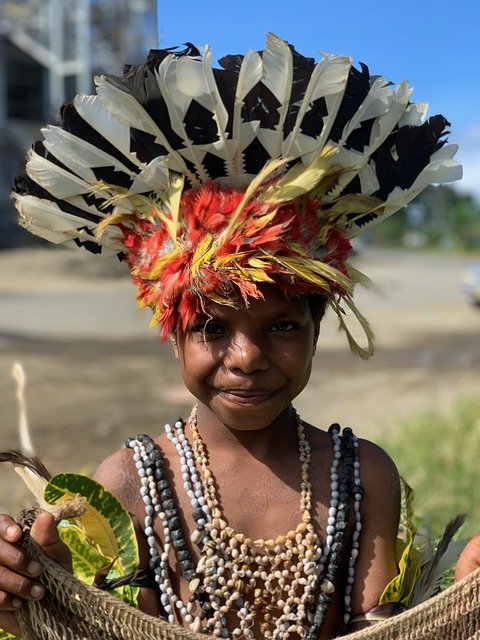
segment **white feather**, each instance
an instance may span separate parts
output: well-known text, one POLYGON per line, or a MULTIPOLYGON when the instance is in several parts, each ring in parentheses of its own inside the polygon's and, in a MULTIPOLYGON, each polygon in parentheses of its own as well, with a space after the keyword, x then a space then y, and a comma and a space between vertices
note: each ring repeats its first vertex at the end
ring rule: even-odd
POLYGON ((38 505, 41 509, 49 511, 51 505, 45 501, 44 496, 45 487, 47 486, 48 482, 47 480, 30 469, 26 467, 14 467, 15 472, 20 476, 37 501, 38 505))
MULTIPOLYGON (((376 118, 371 128, 370 140, 361 152, 343 147, 339 151, 335 161, 346 167, 353 167, 353 171, 344 173, 339 179, 334 189, 330 192, 326 201, 330 201, 341 193, 345 187, 364 166, 371 161, 370 157, 381 144, 385 141, 397 124, 407 105, 411 91, 405 81, 394 87, 387 87, 379 82, 379 89, 373 95, 371 100, 366 100, 359 112, 365 107, 359 118, 353 118, 347 126, 343 138, 338 144, 344 144, 352 131, 364 121, 376 118)), ((363 194, 369 195, 374 191, 365 191, 361 190, 363 194)))
POLYGON ((135 153, 130 151, 130 127, 117 120, 111 113, 98 96, 91 96, 77 95, 74 100, 74 106, 81 118, 133 163, 140 167, 143 165, 140 161, 135 153))
POLYGON ((48 151, 73 172, 85 180, 93 184, 98 180, 91 168, 112 167, 116 171, 121 171, 133 180, 138 176, 116 158, 78 137, 59 127, 51 125, 41 130, 44 136, 44 145, 48 151))
MULTIPOLYGON (((190 97, 182 93, 178 88, 177 73, 177 64, 178 60, 173 55, 169 55, 164 59, 155 72, 156 78, 161 92, 166 104, 170 119, 171 127, 182 140, 185 147, 176 154, 181 155, 190 161, 194 165, 197 176, 191 175, 191 172, 186 173, 193 186, 198 186, 200 182, 206 182, 209 178, 203 163, 205 153, 193 145, 185 129, 184 119, 191 101, 190 97)), ((172 164, 171 169, 175 170, 172 164)))
POLYGON ((96 227, 95 223, 86 220, 66 213, 60 209, 56 203, 29 195, 22 196, 15 194, 16 205, 19 212, 19 224, 33 233, 55 244, 64 244, 70 246, 75 246, 75 239, 94 242, 115 253, 124 248, 115 236, 119 230, 108 228, 99 241, 84 229, 91 229, 92 235, 96 227))
POLYGON ((82 194, 87 194, 91 192, 92 185, 39 155, 35 151, 30 151, 28 155, 28 159, 26 167, 28 176, 52 195, 57 198, 63 199, 82 194))
POLYGON ((235 174, 232 178, 232 182, 233 186, 239 188, 243 185, 239 177, 244 171, 243 158, 242 153, 251 143, 257 134, 258 126, 251 122, 243 122, 241 116, 244 103, 246 97, 249 93, 261 80, 263 67, 262 60, 257 51, 249 50, 243 59, 239 72, 236 89, 233 113, 232 128, 232 138, 237 141, 234 158, 235 174))
POLYGON ((266 46, 262 54, 263 70, 262 82, 276 98, 281 106, 278 108, 279 120, 274 130, 260 128, 257 135, 259 140, 267 151, 270 157, 274 159, 280 156, 284 136, 283 131, 285 120, 288 110, 293 78, 293 58, 291 50, 287 43, 273 34, 268 32, 266 46))
POLYGON ((408 126, 419 126, 425 121, 429 106, 427 102, 419 102, 415 103, 412 103, 408 105, 398 123, 399 127, 408 126))
POLYGON ((203 145, 201 149, 206 149, 224 160, 228 176, 234 176, 236 172, 234 158, 238 140, 228 138, 227 129, 229 115, 219 92, 212 69, 211 50, 207 45, 200 64, 197 60, 185 56, 177 60, 177 81, 179 91, 195 101, 210 112, 217 126, 218 140, 209 145, 203 145))
POLYGON ((30 457, 35 454, 28 423, 26 401, 25 397, 26 377, 25 372, 22 366, 19 362, 15 362, 12 369, 12 374, 16 383, 17 399, 19 414, 19 419, 18 428, 20 440, 20 447, 23 454, 30 457))
POLYGON ((359 228, 354 225, 347 227, 350 236, 353 236, 363 231, 370 226, 380 221, 384 220, 399 210, 403 208, 430 184, 441 184, 455 181, 461 179, 462 173, 462 168, 460 164, 451 158, 455 152, 456 145, 447 145, 454 148, 448 150, 441 149, 431 156, 431 163, 421 171, 409 189, 394 188, 385 202, 378 207, 383 210, 377 219, 359 228))
POLYGON ((167 150, 170 160, 172 170, 178 171, 186 175, 191 179, 191 173, 179 154, 172 148, 164 134, 158 126, 143 107, 132 94, 111 83, 106 76, 96 77, 97 92, 100 99, 112 116, 125 126, 135 128, 151 135, 155 138, 155 142, 167 150))
POLYGON ((296 158, 301 156, 305 164, 313 160, 312 156, 322 149, 328 139, 329 134, 343 97, 352 61, 347 57, 326 55, 314 68, 298 113, 294 127, 285 141, 282 150, 282 156, 296 158), (315 139, 301 133, 301 126, 303 119, 308 112, 312 102, 324 97, 328 115, 324 116, 321 134, 315 139))
POLYGON ((135 178, 130 188, 130 193, 138 194, 153 191, 157 193, 168 189, 170 184, 170 176, 168 159, 163 156, 158 156, 151 161, 148 165, 145 165, 141 172, 135 178))

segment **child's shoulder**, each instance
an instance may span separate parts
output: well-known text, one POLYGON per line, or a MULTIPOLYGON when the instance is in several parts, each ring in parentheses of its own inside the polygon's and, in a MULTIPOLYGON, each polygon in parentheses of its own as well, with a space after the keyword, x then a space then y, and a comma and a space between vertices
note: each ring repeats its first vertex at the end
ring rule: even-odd
MULTIPOLYGON (((383 487, 392 493, 398 494, 400 490, 399 485, 399 475, 395 463, 384 449, 370 440, 357 438, 358 445, 360 469, 360 474, 362 479, 362 483, 365 489, 369 489, 377 487, 376 491, 381 492, 383 487)), ((313 452, 321 456, 320 460, 329 460, 333 454, 333 440, 331 434, 326 430, 311 425, 307 425, 307 435, 313 452)))
POLYGON ((116 496, 129 511, 133 511, 134 506, 133 501, 137 499, 136 492, 132 492, 132 484, 136 483, 138 477, 131 449, 125 448, 116 451, 103 460, 94 472, 93 478, 116 496))
POLYGON ((389 454, 381 447, 375 443, 365 439, 359 438, 358 440, 360 461, 364 483, 371 482, 387 481, 392 485, 399 485, 399 474, 396 466, 389 454))
MULTIPOLYGON (((132 487, 139 483, 138 473, 135 462, 132 448, 125 447, 116 451, 103 460, 94 472, 94 479, 115 495, 124 505, 131 512, 136 505, 139 497, 138 492, 132 491, 132 487)), ((169 448, 170 444, 165 434, 162 434, 153 440, 165 454, 165 448, 169 448)))

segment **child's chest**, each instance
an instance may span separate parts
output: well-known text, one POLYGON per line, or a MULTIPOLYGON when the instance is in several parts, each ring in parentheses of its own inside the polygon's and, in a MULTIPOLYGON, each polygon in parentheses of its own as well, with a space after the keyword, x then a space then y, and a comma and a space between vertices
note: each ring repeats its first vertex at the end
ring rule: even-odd
MULTIPOLYGON (((212 458, 206 475, 198 470, 198 485, 201 489, 194 497, 192 474, 186 473, 185 462, 175 449, 166 445, 162 446, 165 462, 165 472, 175 505, 178 520, 194 566, 198 568, 208 561, 208 549, 197 539, 198 519, 194 516, 199 493, 206 497, 205 503, 213 510, 217 510, 216 516, 224 529, 217 537, 212 530, 212 554, 217 554, 219 541, 224 540, 234 550, 220 553, 224 576, 236 576, 232 583, 248 587, 245 572, 251 571, 260 575, 252 575, 251 586, 253 594, 258 593, 268 598, 272 589, 278 591, 278 597, 273 602, 285 600, 288 609, 287 595, 294 600, 302 594, 301 583, 309 580, 308 571, 303 575, 302 571, 308 564, 306 554, 308 547, 304 532, 300 533, 307 497, 313 528, 322 544, 325 540, 331 492, 329 469, 331 461, 330 450, 314 450, 309 477, 313 480, 309 496, 300 488, 306 483, 298 459, 278 456, 271 456, 268 465, 252 457, 240 456, 225 452, 212 458), (268 546, 269 541, 274 541, 280 555, 278 540, 284 540, 294 532, 291 550, 286 550, 287 560, 274 566, 264 565, 255 556, 256 550, 252 549, 238 567, 236 546, 241 555, 242 540, 249 539, 258 547, 268 546), (289 591, 282 584, 293 580, 294 589, 289 591), (222 536, 228 530, 227 539, 222 536), (279 578, 283 571, 285 579, 279 578)), ((173 589, 184 603, 189 602, 191 588, 174 553, 169 553, 168 572, 173 589)), ((152 522, 159 552, 167 548, 172 536, 161 517, 152 522)), ((141 522, 142 501, 139 501, 138 517, 141 522)), ((336 595, 332 604, 337 608, 336 595)), ((234 615, 231 610, 227 617, 234 615)))

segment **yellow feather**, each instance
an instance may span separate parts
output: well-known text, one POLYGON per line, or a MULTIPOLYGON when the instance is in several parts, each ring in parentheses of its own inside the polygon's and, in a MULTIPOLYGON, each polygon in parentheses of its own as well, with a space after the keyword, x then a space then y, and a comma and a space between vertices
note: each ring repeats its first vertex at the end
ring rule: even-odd
POLYGON ((181 249, 177 245, 175 248, 162 256, 156 259, 152 267, 149 271, 142 271, 139 269, 132 269, 132 275, 136 275, 140 277, 145 280, 157 280, 161 272, 165 265, 169 262, 175 257, 182 253, 181 249))
POLYGON ((275 281, 267 275, 263 269, 258 269, 246 268, 245 273, 253 280, 257 282, 267 282, 271 283, 275 281))
POLYGON ((350 293, 353 291, 353 284, 351 280, 337 269, 327 264, 308 258, 285 257, 273 256, 275 261, 293 271, 306 281, 316 284, 324 289, 328 292, 331 290, 331 282, 339 285, 345 292, 350 293))
POLYGON ((211 266, 216 270, 225 266, 232 262, 236 262, 243 259, 253 252, 241 252, 232 254, 215 258, 211 266))
POLYGON ((343 297, 343 300, 352 312, 358 321, 367 339, 367 348, 361 347, 355 339, 348 328, 344 319, 344 312, 336 300, 331 298, 327 300, 339 319, 340 327, 346 334, 352 352, 364 359, 368 359, 374 352, 374 334, 368 322, 351 300, 347 297, 343 297))
POLYGON ((266 188, 259 197, 260 201, 266 202, 281 203, 293 200, 310 193, 316 187, 320 184, 323 178, 333 172, 337 173, 339 168, 331 163, 332 159, 337 152, 337 149, 330 145, 326 145, 322 150, 307 166, 300 163, 296 164, 283 176, 274 183, 266 188))
POLYGON ((235 307, 235 305, 234 301, 228 298, 222 296, 212 291, 208 294, 209 299, 221 305, 227 305, 225 306, 235 307))
POLYGON ((226 237, 227 239, 235 227, 241 214, 248 203, 260 186, 276 171, 281 167, 285 166, 289 162, 289 158, 281 158, 269 161, 252 181, 246 190, 243 198, 231 218, 228 225, 219 237, 217 244, 222 243, 226 237))
MULTIPOLYGON (((348 195, 342 196, 335 200, 334 203, 323 211, 323 215, 327 217, 329 221, 334 221, 338 222, 339 218, 345 216, 345 214, 353 212, 363 215, 377 209, 379 205, 384 204, 379 198, 372 196, 365 196, 353 194, 348 195)), ((348 222, 345 218, 344 223, 348 222)))
POLYGON ((164 201, 171 215, 171 219, 165 216, 161 216, 168 232, 173 242, 177 242, 179 215, 180 203, 183 190, 185 177, 182 175, 171 173, 170 184, 170 189, 165 195, 164 201))
POLYGON ((212 234, 207 233, 200 241, 197 246, 193 256, 191 266, 191 270, 192 276, 196 276, 202 264, 210 262, 215 253, 216 247, 212 244, 213 238, 212 234))
POLYGON ((248 264, 252 267, 256 268, 263 269, 267 267, 269 263, 269 261, 261 259, 257 257, 253 257, 248 260, 248 264))

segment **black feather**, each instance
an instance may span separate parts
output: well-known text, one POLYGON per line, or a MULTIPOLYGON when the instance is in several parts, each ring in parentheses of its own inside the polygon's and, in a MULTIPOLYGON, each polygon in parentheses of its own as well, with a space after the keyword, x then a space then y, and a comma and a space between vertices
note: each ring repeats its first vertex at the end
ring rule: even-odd
POLYGON ((31 470, 46 480, 49 481, 52 477, 50 473, 46 468, 38 457, 29 457, 17 450, 11 450, 6 452, 0 452, 0 462, 8 462, 14 465, 25 467, 31 470))

